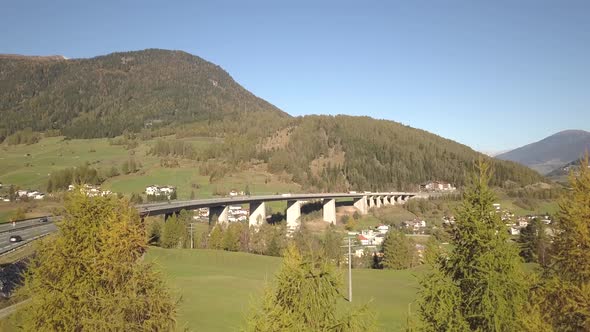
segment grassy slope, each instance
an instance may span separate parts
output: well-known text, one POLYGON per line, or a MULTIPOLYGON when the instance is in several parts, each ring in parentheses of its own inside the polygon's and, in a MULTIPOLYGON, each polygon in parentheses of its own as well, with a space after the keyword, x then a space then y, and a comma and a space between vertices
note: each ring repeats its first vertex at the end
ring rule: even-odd
MULTIPOLYGON (((230 174, 210 184, 207 176, 200 175, 198 162, 183 161, 180 168, 163 168, 159 166, 159 158, 147 154, 153 141, 144 142, 134 150, 129 151, 123 146, 110 145, 107 139, 65 140, 61 137, 44 138, 38 144, 12 146, 0 145, 0 183, 5 184, 0 194, 5 194, 9 185, 13 184, 21 188, 45 190, 48 177, 51 172, 69 167, 79 166, 87 162, 99 170, 107 170, 114 166, 120 169, 121 165, 132 157, 143 165, 139 173, 119 176, 109 179, 103 184, 103 188, 126 194, 141 193, 147 185, 153 184, 178 186, 178 199, 189 199, 192 190, 194 190, 197 198, 210 197, 216 191, 244 190, 247 184, 252 194, 262 194, 296 192, 301 188, 296 184, 283 182, 276 176, 265 171, 263 166, 230 174), (193 189, 192 184, 198 185, 199 189, 193 189)), ((0 222, 7 220, 14 210, 23 205, 0 202, 0 222)), ((185 138, 198 148, 204 148, 217 141, 209 138, 185 138)), ((42 214, 48 214, 43 206, 52 204, 41 201, 34 201, 36 206, 33 210, 42 214)), ((281 211, 285 208, 280 204, 271 204, 272 210, 281 211)), ((34 216, 30 212, 27 217, 34 216)))
POLYGON ((514 204, 515 199, 511 198, 506 195, 502 193, 497 193, 498 201, 501 205, 502 209, 507 209, 513 212, 518 216, 523 215, 535 215, 547 213, 554 214, 559 211, 559 207, 558 200, 550 200, 532 199, 536 204, 535 208, 532 210, 525 209, 514 204))
MULTIPOLYGON (((189 198, 191 190, 191 183, 198 184, 201 188, 195 191, 197 195, 203 197, 210 197, 215 189, 226 190, 243 190, 248 184, 251 192, 263 194, 268 193, 295 191, 299 190, 299 186, 282 182, 276 177, 261 169, 254 169, 231 174, 211 184, 208 177, 200 175, 198 162, 183 161, 180 168, 160 168, 159 163, 160 158, 147 155, 152 141, 145 142, 132 151, 128 151, 122 146, 111 146, 106 139, 70 140, 55 137, 42 139, 38 144, 12 146, 0 145, 0 182, 4 183, 6 188, 9 184, 14 184, 22 188, 28 188, 41 190, 45 189, 48 176, 52 171, 78 166, 87 162, 92 164, 95 168, 108 170, 113 166, 118 168, 131 157, 142 164, 142 170, 136 174, 122 175, 109 179, 102 187, 123 193, 142 192, 149 184, 174 185, 179 188, 179 198, 189 198)), ((190 141, 198 148, 203 148, 215 141, 208 138, 193 138, 184 140, 190 141)))
MULTIPOLYGON (((220 251, 198 250, 169 250, 158 248, 151 248, 148 253, 147 260, 156 262, 177 295, 183 297, 180 305, 178 322, 180 328, 187 327, 192 330, 207 331, 235 331, 244 325, 244 319, 252 305, 256 303, 262 295, 265 284, 270 281, 280 265, 280 259, 276 258, 242 253, 232 253, 220 251)), ((383 331, 398 331, 404 326, 409 304, 415 297, 417 283, 413 275, 421 270, 390 271, 372 270, 353 270, 353 304, 358 305, 372 301, 370 307, 378 312, 378 323, 383 331)))
POLYGON ((128 158, 128 152, 121 146, 110 146, 106 139, 78 140, 65 140, 61 137, 45 138, 37 144, 12 146, 0 145, 0 182, 7 184, 14 184, 24 188, 44 190, 50 172, 68 167, 78 166, 86 162, 97 163, 97 167, 110 167, 114 165, 118 166, 128 158))

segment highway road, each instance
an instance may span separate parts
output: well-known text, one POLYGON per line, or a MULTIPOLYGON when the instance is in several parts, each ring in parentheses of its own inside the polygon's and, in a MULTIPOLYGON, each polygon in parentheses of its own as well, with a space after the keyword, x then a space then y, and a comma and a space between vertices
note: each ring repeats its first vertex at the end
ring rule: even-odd
MULTIPOLYGON (((31 218, 33 219, 29 219, 20 221, 17 221, 14 227, 11 222, 0 224, 0 233, 8 231, 11 231, 16 229, 33 227, 38 225, 41 224, 41 218, 31 218)), ((52 222, 58 219, 57 217, 46 217, 48 218, 48 222, 52 222)))
POLYGON ((56 225, 52 223, 45 223, 41 224, 37 221, 34 227, 15 229, 13 229, 0 233, 0 255, 34 240, 39 237, 56 231, 57 229, 56 225), (14 243, 10 243, 9 238, 13 235, 20 235, 24 241, 14 243))

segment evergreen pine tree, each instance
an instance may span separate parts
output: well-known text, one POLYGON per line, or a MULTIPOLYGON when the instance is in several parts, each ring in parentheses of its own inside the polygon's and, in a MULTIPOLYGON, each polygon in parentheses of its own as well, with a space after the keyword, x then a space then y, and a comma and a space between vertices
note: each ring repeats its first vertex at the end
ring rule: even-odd
POLYGON ((405 269, 413 266, 415 251, 414 242, 409 239, 403 234, 401 232, 392 230, 393 231, 388 232, 382 246, 383 257, 381 263, 384 269, 405 269))
POLYGON ((546 231, 546 226, 542 221, 535 217, 523 230, 522 228, 518 241, 520 245, 520 256, 527 262, 535 262, 545 266, 549 260, 549 248, 549 240, 546 231))
POLYGON ((223 232, 223 249, 229 251, 238 251, 240 248, 240 236, 242 229, 242 224, 238 222, 233 223, 229 224, 225 232, 223 232))
POLYGON ((161 236, 160 243, 163 248, 184 248, 188 241, 189 236, 186 221, 185 223, 186 216, 184 216, 185 210, 182 210, 181 214, 179 215, 174 214, 166 220, 163 227, 161 236))
POLYGON ((453 249, 447 258, 441 255, 434 259, 433 270, 420 280, 419 303, 419 311, 424 331, 520 331, 528 328, 522 320, 526 308, 527 284, 523 273, 520 269, 521 263, 516 246, 510 243, 506 227, 493 207, 495 196, 488 186, 491 175, 489 165, 480 159, 477 165, 477 171, 470 177, 471 182, 465 191, 462 203, 457 212, 457 221, 453 230, 453 249))
POLYGON ((303 254, 292 244, 287 247, 281 269, 276 276, 274 285, 266 290, 265 296, 261 305, 257 304, 248 320, 246 331, 266 332, 283 331, 342 331, 375 331, 373 318, 366 306, 359 309, 349 311, 339 316, 338 300, 342 300, 339 290, 342 285, 341 278, 332 264, 319 254, 303 254))
POLYGON ((210 249, 219 249, 217 250, 223 249, 223 237, 224 233, 223 226, 218 224, 213 227, 213 228, 209 236, 209 238, 207 247, 210 249))
POLYGON ((111 196, 90 198, 76 190, 65 201, 64 220, 57 224, 58 234, 50 240, 41 242, 30 264, 22 291, 32 298, 24 309, 21 325, 24 331, 171 331, 175 328, 175 304, 159 275, 155 272, 152 265, 140 262, 147 248, 145 231, 136 210, 128 202, 111 196))
POLYGON ((555 329, 561 331, 590 331, 590 171, 588 159, 588 154, 581 162, 578 176, 573 171, 569 178, 572 189, 560 202, 560 211, 554 226, 555 235, 552 250, 552 263, 546 268, 542 309, 550 321, 555 329))

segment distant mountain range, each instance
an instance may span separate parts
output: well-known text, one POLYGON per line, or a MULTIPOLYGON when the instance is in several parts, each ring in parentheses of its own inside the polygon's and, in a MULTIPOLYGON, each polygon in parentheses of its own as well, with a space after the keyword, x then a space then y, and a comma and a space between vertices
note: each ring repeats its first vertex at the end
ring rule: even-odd
POLYGON ((567 130, 555 134, 541 140, 496 156, 495 157, 499 159, 517 162, 527 166, 537 171, 542 174, 548 174, 555 170, 563 167, 567 164, 571 163, 582 156, 586 150, 590 150, 590 132, 579 130, 567 130))
MULTIPOLYGON (((219 146, 199 153, 201 161, 220 160, 224 168, 264 161, 269 171, 314 190, 360 190, 411 189, 425 181, 442 180, 460 186, 465 183, 465 174, 473 168, 473 162, 483 155, 466 146, 430 133, 394 122, 363 117, 317 115, 300 117, 293 117, 243 88, 222 68, 199 57, 180 51, 151 49, 141 51, 119 52, 87 59, 66 59, 60 56, 32 57, 9 55, 0 57, 0 142, 12 135, 18 136, 24 132, 51 130, 52 135, 63 135, 69 138, 113 137, 126 133, 147 140, 154 138, 176 140, 181 156, 184 150, 182 138, 199 136, 225 138, 219 146)), ((495 170, 493 184, 499 185, 511 180, 525 185, 545 180, 539 174, 519 164, 490 158, 495 170)), ((199 148, 191 145, 187 151, 199 148)))

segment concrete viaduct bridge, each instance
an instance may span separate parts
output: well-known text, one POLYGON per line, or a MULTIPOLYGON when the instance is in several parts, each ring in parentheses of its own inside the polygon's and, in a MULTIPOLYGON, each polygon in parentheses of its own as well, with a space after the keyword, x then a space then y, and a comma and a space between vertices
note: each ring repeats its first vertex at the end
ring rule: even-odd
POLYGON ((175 201, 160 203, 141 204, 136 206, 142 217, 148 216, 163 215, 167 218, 173 214, 178 214, 182 210, 193 210, 201 208, 209 208, 209 222, 228 223, 229 205, 249 204, 249 226, 260 226, 266 219, 266 210, 265 203, 275 201, 287 201, 286 219, 288 229, 295 229, 299 227, 301 212, 301 206, 307 202, 314 201, 322 201, 323 221, 336 224, 336 199, 352 199, 353 205, 361 214, 367 214, 370 208, 399 204, 403 204, 409 199, 417 195, 416 193, 403 192, 353 193, 328 193, 306 194, 290 194, 255 196, 240 196, 182 201, 175 201))

